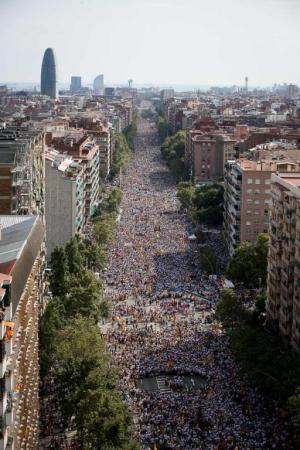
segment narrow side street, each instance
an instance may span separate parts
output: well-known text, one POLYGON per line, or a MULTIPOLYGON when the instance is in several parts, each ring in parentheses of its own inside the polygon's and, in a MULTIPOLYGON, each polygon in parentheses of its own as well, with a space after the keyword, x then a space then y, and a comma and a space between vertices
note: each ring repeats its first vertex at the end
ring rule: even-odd
POLYGON ((154 125, 142 119, 139 124, 135 153, 127 174, 122 176, 123 199, 121 219, 116 238, 110 252, 108 269, 106 275, 106 297, 113 300, 113 318, 111 323, 102 325, 101 329, 106 338, 113 360, 113 364, 121 369, 120 384, 125 397, 134 415, 137 436, 144 449, 170 450, 223 449, 290 449, 284 422, 275 407, 268 406, 256 391, 237 375, 237 368, 230 354, 227 339, 218 329, 206 323, 206 317, 218 298, 218 287, 211 281, 201 279, 193 262, 193 244, 188 241, 188 225, 178 210, 176 195, 176 184, 161 157, 157 132, 154 125))

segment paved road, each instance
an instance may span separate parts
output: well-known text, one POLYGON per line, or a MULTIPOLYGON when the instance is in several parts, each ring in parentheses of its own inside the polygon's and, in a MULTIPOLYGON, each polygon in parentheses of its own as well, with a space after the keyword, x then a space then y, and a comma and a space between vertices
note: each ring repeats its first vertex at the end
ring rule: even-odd
POLYGON ((201 278, 194 263, 194 245, 186 239, 189 233, 188 225, 178 210, 175 183, 160 155, 157 133, 154 126, 146 121, 140 121, 135 154, 127 174, 122 177, 123 191, 122 215, 116 238, 109 255, 108 270, 106 274, 106 295, 113 300, 113 321, 102 326, 114 364, 121 369, 120 386, 128 403, 134 414, 137 436, 144 449, 172 450, 255 449, 289 449, 287 430, 274 407, 272 412, 260 396, 242 379, 237 376, 237 368, 231 357, 227 340, 217 327, 202 324, 211 307, 199 297, 207 298, 213 305, 217 300, 218 292, 215 284, 201 278), (174 380, 166 389, 151 393, 138 389, 136 383, 137 379, 147 376, 163 377, 166 373, 174 375, 174 380), (186 392, 181 389, 183 376, 188 375, 200 375, 206 380, 203 389, 186 392), (198 292, 198 297, 186 292, 198 292))

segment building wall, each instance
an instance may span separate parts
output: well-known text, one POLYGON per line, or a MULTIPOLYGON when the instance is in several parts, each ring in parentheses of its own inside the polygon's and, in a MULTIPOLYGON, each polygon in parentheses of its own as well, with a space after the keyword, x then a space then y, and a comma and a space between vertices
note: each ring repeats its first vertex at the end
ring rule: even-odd
POLYGON ((52 162, 50 160, 46 160, 46 241, 47 255, 49 258, 56 245, 64 245, 75 233, 76 211, 76 182, 63 178, 61 172, 56 169, 51 167, 52 162))
POLYGON ((1 386, 0 409, 1 415, 0 450, 38 449, 39 427, 39 370, 38 347, 38 331, 39 319, 43 306, 43 282, 42 275, 44 267, 45 252, 43 243, 44 235, 44 228, 42 220, 37 218, 17 260, 6 266, 2 264, 1 269, 7 268, 3 279, 11 277, 8 285, 6 281, 2 286, 5 291, 5 296, 1 303, 5 315, 0 318, 0 370, 1 386))
POLYGON ((11 190, 12 192, 11 168, 7 166, 8 167, 2 166, 4 167, 0 167, 0 214, 3 215, 7 214, 11 214, 11 190))
POLYGON ((240 241, 242 242, 246 241, 254 243, 257 239, 258 235, 268 231, 268 225, 269 221, 268 216, 269 212, 270 192, 270 181, 272 172, 268 171, 248 171, 246 170, 242 172, 242 203, 240 225, 240 241))
MULTIPOLYGON (((281 177, 274 174, 272 177, 271 192, 270 223, 269 233, 270 239, 268 262, 267 301, 267 321, 282 335, 285 342, 290 345, 298 354, 300 350, 300 238, 300 199, 298 190, 299 188, 290 184, 288 178, 289 174, 284 174, 284 181, 281 177)), ((300 184, 300 175, 298 172, 297 176, 300 184)))

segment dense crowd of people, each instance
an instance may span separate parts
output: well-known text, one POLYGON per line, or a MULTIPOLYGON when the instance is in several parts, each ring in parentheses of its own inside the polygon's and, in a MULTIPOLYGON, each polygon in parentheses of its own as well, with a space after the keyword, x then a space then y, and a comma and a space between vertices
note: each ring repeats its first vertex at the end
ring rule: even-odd
POLYGON ((178 213, 175 183, 161 158, 157 134, 153 124, 144 120, 139 123, 135 154, 127 174, 123 179, 123 193, 122 214, 115 241, 110 251, 108 269, 105 276, 106 295, 113 300, 113 316, 111 322, 101 325, 101 332, 105 335, 114 365, 121 369, 120 386, 125 398, 133 412, 137 437, 144 450, 225 450, 291 449, 290 436, 285 418, 275 404, 269 404, 241 375, 231 355, 227 338, 221 331, 216 323, 207 323, 211 313, 218 299, 219 286, 216 280, 202 277, 194 262, 195 243, 188 241, 188 225, 182 215, 178 213), (146 377, 156 377, 162 375, 173 375, 173 382, 169 382, 168 389, 160 389, 159 385, 152 390, 142 389, 139 380, 146 377), (187 389, 182 380, 185 375, 202 377, 204 382, 201 388, 187 389))

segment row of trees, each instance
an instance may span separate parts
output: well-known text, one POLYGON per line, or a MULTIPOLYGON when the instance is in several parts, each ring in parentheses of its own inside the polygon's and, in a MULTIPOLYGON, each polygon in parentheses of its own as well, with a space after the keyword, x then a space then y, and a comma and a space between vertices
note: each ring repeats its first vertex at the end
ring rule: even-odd
POLYGON ((57 390, 56 396, 62 416, 67 427, 71 422, 76 431, 75 438, 77 447, 84 450, 105 449, 135 450, 139 448, 133 437, 133 427, 132 418, 119 392, 117 384, 117 373, 110 365, 110 359, 105 347, 105 343, 99 332, 97 325, 99 318, 107 317, 110 312, 110 303, 103 298, 102 284, 95 277, 94 270, 100 270, 105 266, 106 252, 116 224, 116 217, 122 198, 122 193, 119 188, 114 188, 101 204, 93 227, 93 241, 83 240, 78 236, 73 237, 64 247, 56 247, 51 256, 51 273, 49 281, 53 298, 49 303, 40 323, 40 366, 42 380, 49 374, 54 377, 57 390))
POLYGON ((180 131, 175 134, 166 138, 163 143, 161 148, 162 154, 167 163, 167 164, 171 171, 175 176, 177 180, 181 180, 186 178, 186 170, 184 158, 185 150, 185 131, 180 131))
POLYGON ((113 154, 111 170, 111 177, 113 177, 117 175, 120 171, 120 170, 124 170, 127 168, 131 155, 132 150, 131 149, 128 144, 125 136, 122 132, 116 136, 115 143, 115 145, 113 154))
POLYGON ((166 119, 163 115, 159 114, 158 115, 156 121, 158 132, 161 142, 164 142, 165 140, 171 133, 170 127, 166 119))
POLYGON ((134 112, 133 122, 123 130, 123 133, 119 133, 116 135, 115 144, 112 162, 111 172, 110 174, 112 178, 118 174, 121 170, 125 170, 128 166, 131 155, 134 148, 134 139, 136 135, 137 131, 137 120, 134 112))
POLYGON ((134 140, 136 136, 137 130, 137 121, 135 115, 134 116, 132 123, 124 129, 123 133, 125 137, 127 143, 129 147, 133 152, 134 148, 134 140))
POLYGON ((220 300, 216 309, 216 318, 220 321, 230 337, 232 348, 236 358, 241 368, 247 375, 250 381, 262 391, 266 396, 279 402, 282 406, 287 406, 291 413, 297 429, 300 433, 300 364, 299 359, 294 357, 290 352, 283 348, 279 339, 275 336, 269 333, 264 326, 265 316, 265 297, 261 294, 257 295, 255 303, 255 308, 252 310, 246 309, 241 300, 232 290, 226 289, 221 292, 220 300))
POLYGON ((215 183, 196 187, 190 182, 179 182, 177 196, 181 204, 182 209, 188 212, 189 215, 194 222, 212 226, 217 226, 221 224, 223 220, 223 205, 224 189, 222 185, 215 183))

